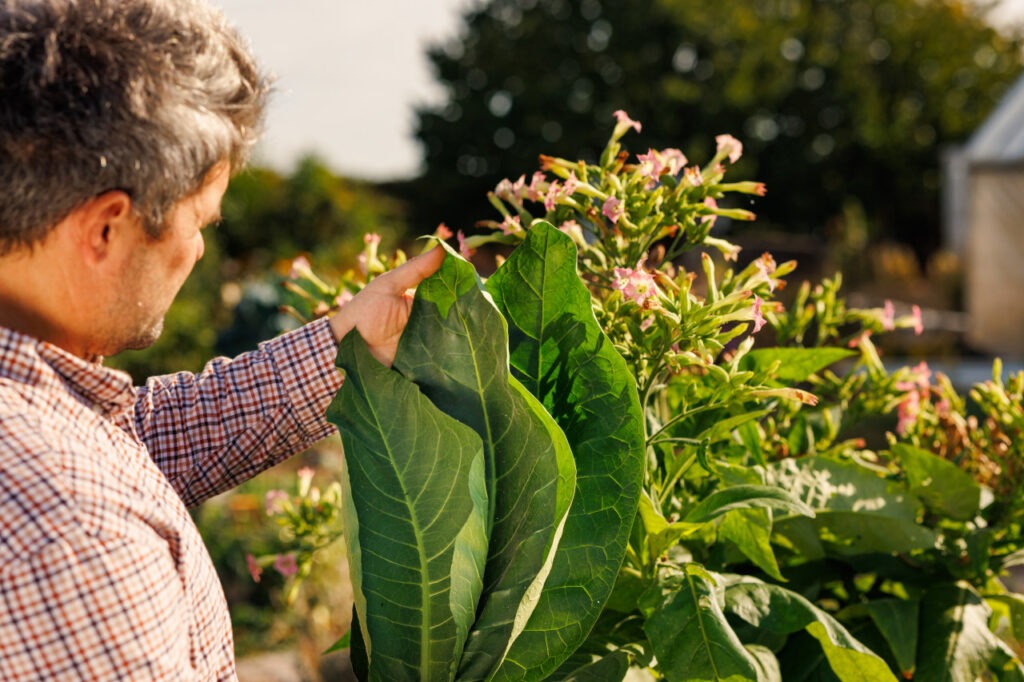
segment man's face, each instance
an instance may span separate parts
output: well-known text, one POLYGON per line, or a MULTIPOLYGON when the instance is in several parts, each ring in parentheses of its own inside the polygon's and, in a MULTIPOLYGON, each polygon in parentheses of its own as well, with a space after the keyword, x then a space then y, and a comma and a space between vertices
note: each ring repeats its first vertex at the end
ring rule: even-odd
POLYGON ((123 286, 112 299, 110 314, 105 317, 111 324, 104 336, 109 347, 104 354, 111 355, 123 350, 144 348, 153 344, 161 334, 167 310, 194 266, 204 253, 203 228, 220 220, 220 205, 230 177, 230 165, 224 162, 215 166, 207 175, 204 185, 196 192, 178 202, 167 215, 167 229, 158 240, 153 240, 138 225, 138 242, 124 268, 123 286))

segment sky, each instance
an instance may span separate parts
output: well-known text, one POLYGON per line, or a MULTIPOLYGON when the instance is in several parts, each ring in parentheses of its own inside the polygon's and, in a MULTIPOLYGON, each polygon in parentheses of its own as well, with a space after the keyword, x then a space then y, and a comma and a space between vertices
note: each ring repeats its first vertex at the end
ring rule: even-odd
MULTIPOLYGON (((441 101, 442 94, 433 77, 425 53, 426 46, 456 36, 461 25, 461 15, 475 0, 213 0, 248 39, 261 63, 278 78, 268 113, 266 133, 256 152, 256 162, 288 171, 303 154, 315 153, 335 171, 348 176, 377 180, 411 177, 418 171, 420 151, 413 135, 415 105, 441 101)), ((1003 0, 993 18, 1024 23, 1024 0, 1003 0)))

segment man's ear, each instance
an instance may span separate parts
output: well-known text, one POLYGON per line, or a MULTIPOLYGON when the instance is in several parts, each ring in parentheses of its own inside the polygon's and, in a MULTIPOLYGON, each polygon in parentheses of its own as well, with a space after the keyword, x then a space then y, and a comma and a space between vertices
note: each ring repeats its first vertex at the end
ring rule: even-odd
POLYGON ((138 217, 132 212, 132 201, 128 194, 119 190, 111 190, 91 199, 74 210, 67 219, 74 235, 75 244, 87 262, 98 264, 116 254, 124 248, 130 248, 132 239, 138 229, 138 217))

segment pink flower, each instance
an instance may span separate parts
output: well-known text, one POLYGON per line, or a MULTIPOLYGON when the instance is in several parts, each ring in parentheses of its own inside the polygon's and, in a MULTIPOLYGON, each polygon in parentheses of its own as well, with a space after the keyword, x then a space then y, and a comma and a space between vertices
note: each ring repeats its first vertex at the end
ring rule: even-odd
POLYGON ((375 233, 366 233, 363 237, 364 244, 369 245, 379 245, 381 238, 379 234, 375 233))
POLYGON ((533 174, 529 186, 525 188, 526 197, 531 200, 536 201, 542 200, 544 190, 542 186, 545 182, 545 176, 542 172, 538 171, 533 174))
POLYGON ((434 232, 434 236, 442 240, 446 240, 450 239, 453 235, 452 231, 448 228, 446 224, 440 223, 434 232))
POLYGON ((554 210, 556 203, 560 196, 561 189, 557 181, 552 181, 549 185, 548 190, 544 198, 544 205, 546 210, 550 212, 554 210))
POLYGON ((726 134, 716 136, 717 150, 719 154, 723 153, 727 154, 731 163, 734 163, 742 156, 743 146, 737 139, 730 135, 726 134))
POLYGON ((923 324, 921 308, 917 305, 912 305, 912 315, 914 323, 914 329, 915 335, 921 335, 924 329, 923 324))
POLYGON ((304 496, 308 493, 312 480, 315 474, 314 468, 304 467, 297 470, 297 476, 299 484, 299 495, 304 496))
POLYGON ((637 264, 636 269, 620 268, 614 268, 614 279, 612 284, 613 288, 622 292, 625 297, 633 301, 638 305, 645 308, 653 307, 651 302, 653 298, 655 305, 659 290, 653 275, 645 270, 643 266, 645 259, 641 259, 637 264))
POLYGON ((461 255, 467 260, 471 258, 474 252, 474 250, 469 247, 464 234, 462 230, 459 230, 457 234, 458 248, 461 255))
POLYGON ((298 566, 294 554, 286 554, 278 555, 275 559, 273 566, 280 574, 286 578, 293 576, 298 572, 298 566))
POLYGON ((247 568, 254 582, 259 584, 263 570, 262 568, 261 568, 252 554, 247 554, 246 557, 247 568))
POLYGON ((502 232, 507 235, 520 232, 522 231, 521 219, 517 216, 512 216, 510 215, 505 217, 501 225, 502 232))
POLYGON ((650 328, 653 324, 655 320, 653 315, 647 317, 641 322, 640 329, 641 331, 645 331, 650 328))
POLYGON ((633 128, 637 133, 641 132, 641 123, 630 118, 628 114, 623 110, 618 110, 613 113, 617 121, 616 130, 617 133, 621 126, 623 132, 618 134, 622 135, 626 129, 633 128))
POLYGON ((894 306, 891 300, 886 300, 884 304, 883 313, 880 319, 883 329, 887 331, 892 331, 895 327, 895 313, 894 306))
POLYGON ((895 388, 902 391, 910 391, 919 390, 923 393, 926 394, 930 386, 930 380, 932 373, 926 361, 923 361, 910 370, 910 380, 896 383, 895 388))
POLYGON ((562 197, 571 197, 576 191, 579 185, 579 182, 574 171, 571 171, 569 177, 565 180, 562 192, 562 197))
MULTIPOLYGON (((706 197, 703 202, 706 207, 712 211, 716 210, 718 208, 717 201, 712 197, 706 197)), ((709 213, 702 216, 701 221, 703 223, 710 221, 711 225, 713 226, 718 217, 713 213, 709 213)))
POLYGON ((265 507, 267 515, 273 515, 283 511, 285 503, 289 500, 289 496, 285 491, 276 489, 268 491, 265 495, 265 507))
POLYGON ((766 252, 755 262, 755 265, 762 275, 767 280, 771 293, 775 290, 777 283, 771 276, 775 271, 777 267, 776 263, 771 255, 766 252))
POLYGON ((622 205, 622 201, 613 196, 609 196, 602 206, 602 212, 613 224, 618 222, 618 220, 624 215, 624 209, 622 205))
POLYGON ((703 184, 703 177, 700 168, 695 166, 685 168, 684 177, 685 182, 694 187, 699 186, 703 184))
POLYGON ((687 159, 679 149, 670 148, 660 151, 649 148, 647 154, 637 155, 641 162, 640 169, 641 175, 651 179, 646 187, 650 188, 655 185, 659 177, 663 174, 675 175, 685 166, 687 159))
POLYGON ((507 179, 502 179, 495 188, 495 195, 504 200, 512 202, 515 197, 512 182, 507 179))
POLYGON ((752 309, 753 319, 753 328, 752 333, 758 333, 765 324, 766 321, 762 314, 762 310, 763 300, 756 296, 755 295, 752 309))
POLYGON ((920 410, 920 395, 915 391, 911 391, 905 395, 898 407, 898 417, 897 432, 901 435, 906 435, 910 428, 915 422, 920 410))
POLYGON ((563 232, 568 234, 581 229, 579 224, 574 220, 568 220, 562 222, 559 227, 559 230, 563 232))
POLYGON ((299 256, 292 260, 289 274, 289 278, 293 280, 308 276, 312 274, 311 265, 308 259, 304 256, 299 256))

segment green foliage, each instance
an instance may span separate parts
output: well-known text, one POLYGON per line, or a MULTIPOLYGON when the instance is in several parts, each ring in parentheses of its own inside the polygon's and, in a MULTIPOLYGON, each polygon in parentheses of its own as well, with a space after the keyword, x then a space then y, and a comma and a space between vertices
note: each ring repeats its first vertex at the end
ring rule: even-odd
POLYGON ((487 282, 487 288, 509 325, 512 370, 552 415, 567 436, 577 467, 576 490, 552 567, 536 607, 525 628, 509 650, 495 679, 543 679, 583 642, 608 599, 620 567, 639 496, 643 465, 643 426, 635 384, 625 364, 601 330, 591 308, 589 293, 576 272, 577 250, 571 239, 547 224, 537 224, 519 247, 487 282))
POLYGON ((413 190, 425 225, 442 220, 466 230, 487 210, 482 197, 501 177, 516 177, 544 152, 597 161, 604 140, 597 134, 615 109, 627 109, 646 124, 635 151, 676 145, 694 153, 709 154, 708 140, 724 131, 740 132, 749 154, 741 171, 764 180, 773 191, 756 205, 760 218, 778 229, 821 232, 849 198, 860 202, 876 232, 932 250, 939 241, 939 149, 964 140, 977 127, 1021 71, 1021 41, 986 26, 979 4, 952 0, 862 0, 838 2, 799 0, 780 2, 645 0, 630 1, 491 0, 467 10, 460 33, 428 53, 447 96, 442 105, 419 110, 417 135, 424 150, 425 172, 413 190))
MULTIPOLYGON (((575 546, 605 495, 579 476, 561 539, 510 561, 553 563, 531 569, 538 598, 525 626, 499 642, 487 666, 468 671, 464 660, 456 677, 619 680, 630 665, 670 680, 886 680, 898 675, 972 682, 986 675, 1013 681, 1024 675, 1018 654, 1024 606, 1000 581, 1009 567, 1024 562, 1021 537, 1024 374, 1004 379, 997 363, 991 380, 973 388, 970 403, 924 364, 887 371, 870 335, 920 325, 919 316, 846 307, 838 277, 802 287, 787 308, 773 298, 794 263, 777 264, 768 253, 736 271, 716 258, 735 259, 736 247, 710 234, 710 221, 749 214, 722 206, 730 195, 760 192, 758 183, 725 182, 726 164, 738 160, 735 140, 725 136, 706 165, 692 165, 676 149, 652 150, 632 163, 618 142, 635 123, 620 111, 617 125, 598 165, 546 156, 531 183, 503 181, 489 198, 503 219, 485 222, 495 233, 459 239, 464 252, 491 242, 514 248, 487 285, 499 311, 486 300, 472 268, 454 256, 421 289, 401 348, 414 348, 416 381, 436 404, 486 436, 495 425, 459 403, 465 386, 475 406, 493 399, 476 387, 482 375, 516 386, 505 370, 508 362, 568 435, 579 473, 588 471, 578 427, 595 429, 594 452, 617 454, 599 475, 616 482, 617 457, 631 450, 619 441, 615 407, 583 409, 584 386, 600 386, 601 399, 621 393, 607 388, 626 371, 637 390, 645 457, 635 521, 621 514, 633 501, 621 500, 606 541, 629 528, 616 581, 594 621, 591 599, 576 602, 586 620, 570 623, 554 606, 562 566, 573 566, 575 546), (621 361, 595 361, 589 351, 606 343, 599 334, 576 328, 595 317, 621 361), (880 420, 890 430, 880 436, 865 429, 880 420), (757 332, 771 326, 776 348, 757 332), (551 646, 564 632, 565 647, 551 646)), ((618 562, 609 554, 585 584, 604 589, 607 567, 618 562)), ((523 614, 521 592, 503 611, 523 614)), ((493 463, 486 474, 500 477, 506 464, 493 463)), ((543 477, 550 485, 563 480, 551 470, 543 477)))

